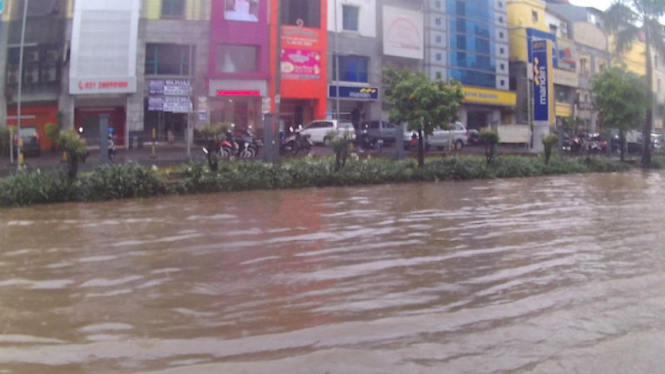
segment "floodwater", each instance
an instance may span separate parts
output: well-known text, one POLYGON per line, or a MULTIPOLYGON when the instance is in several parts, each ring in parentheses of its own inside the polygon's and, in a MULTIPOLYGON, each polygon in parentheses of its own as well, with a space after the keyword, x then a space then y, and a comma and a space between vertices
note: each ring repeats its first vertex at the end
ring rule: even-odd
POLYGON ((340 189, 246 193, 0 210, 0 374, 146 373, 161 374, 241 373, 365 374, 408 373, 652 373, 665 372, 665 173, 634 173, 340 189))

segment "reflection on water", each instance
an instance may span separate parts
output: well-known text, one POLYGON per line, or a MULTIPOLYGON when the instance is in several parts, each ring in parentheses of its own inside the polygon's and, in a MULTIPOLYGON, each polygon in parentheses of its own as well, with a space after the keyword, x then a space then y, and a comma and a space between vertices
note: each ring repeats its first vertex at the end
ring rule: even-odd
POLYGON ((665 234, 661 226, 665 216, 663 175, 636 173, 623 174, 338 189, 214 195, 99 204, 53 206, 0 211, 0 373, 339 373, 655 373, 665 368, 665 356, 660 352, 665 342, 665 234))

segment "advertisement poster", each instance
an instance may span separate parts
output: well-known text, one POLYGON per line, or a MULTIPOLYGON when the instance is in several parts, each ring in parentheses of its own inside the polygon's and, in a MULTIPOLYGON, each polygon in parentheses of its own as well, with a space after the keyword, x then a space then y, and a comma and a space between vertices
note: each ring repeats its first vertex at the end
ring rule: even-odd
POLYGON ((533 71, 534 75, 533 79, 534 85, 534 121, 541 122, 552 123, 553 115, 552 101, 553 97, 553 86, 552 77, 553 71, 551 41, 546 40, 532 41, 533 71))
POLYGON ((281 70, 283 79, 306 80, 319 80, 321 77, 321 52, 296 49, 283 49, 281 57, 281 70))
POLYGON ((224 15, 226 20, 231 21, 254 22, 258 22, 259 2, 261 0, 225 0, 225 10, 224 15))
POLYGON ((384 55, 417 59, 421 60, 424 59, 424 21, 422 13, 389 6, 384 6, 383 11, 383 41, 384 55))
POLYGON ((149 83, 149 91, 150 95, 182 96, 189 96, 191 93, 190 83, 186 80, 151 80, 149 83))
POLYGON ((303 27, 284 25, 286 26, 282 26, 282 41, 284 47, 308 47, 306 48, 314 47, 318 44, 319 40, 319 32, 315 29, 301 28, 303 27))
POLYGON ((556 50, 558 54, 558 61, 557 68, 572 71, 576 71, 577 69, 576 65, 577 57, 575 46, 573 42, 557 39, 557 46, 556 50))

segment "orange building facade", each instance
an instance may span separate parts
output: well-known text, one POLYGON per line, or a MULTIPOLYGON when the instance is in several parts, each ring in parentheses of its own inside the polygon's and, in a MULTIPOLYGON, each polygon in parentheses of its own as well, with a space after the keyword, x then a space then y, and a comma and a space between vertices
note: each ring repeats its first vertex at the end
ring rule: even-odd
MULTIPOLYGON (((270 65, 270 97, 274 98, 279 83, 279 103, 271 102, 272 112, 278 111, 285 128, 296 127, 317 119, 326 118, 327 94, 328 39, 327 26, 327 0, 280 0, 281 8, 279 12, 271 12, 270 19, 271 34, 270 39, 271 50, 270 65), (281 82, 276 81, 279 55, 281 70, 281 82), (280 22, 281 26, 278 33, 277 26, 280 22), (278 45, 278 34, 281 39, 278 45)), ((278 9, 278 0, 271 0, 271 9, 278 9)))

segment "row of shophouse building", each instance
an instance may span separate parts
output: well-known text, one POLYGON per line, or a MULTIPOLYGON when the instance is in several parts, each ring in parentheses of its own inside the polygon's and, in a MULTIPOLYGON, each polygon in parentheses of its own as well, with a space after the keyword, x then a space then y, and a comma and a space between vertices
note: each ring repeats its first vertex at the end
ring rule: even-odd
MULTIPOLYGON (((602 11, 557 1, 523 0, 36 0, 30 0, 27 12, 23 72, 19 72, 19 51, 24 0, 4 0, 0 33, 0 124, 11 125, 17 122, 18 81, 23 80, 21 122, 44 132, 44 123, 57 123, 82 130, 86 137, 98 137, 99 116, 108 116, 121 145, 129 145, 155 131, 160 138, 184 139, 188 123, 231 122, 243 127, 259 128, 265 113, 277 113, 287 127, 337 115, 356 124, 373 120, 388 120, 389 107, 383 94, 382 75, 384 67, 409 68, 425 72, 432 79, 461 81, 466 98, 458 116, 471 129, 513 124, 530 124, 532 117, 530 85, 533 79, 530 48, 533 40, 551 40, 553 46, 551 79, 554 83, 553 126, 574 117, 582 130, 595 131, 602 126, 592 108, 591 82, 594 76, 614 62, 609 38, 602 30, 602 11)), ((663 129, 665 56, 654 56, 656 103, 655 129, 663 129)), ((638 42, 622 59, 631 70, 644 75, 644 45, 638 42)))

